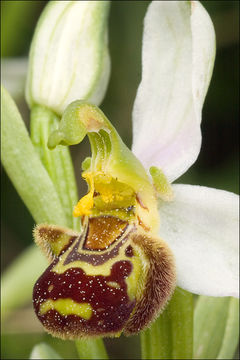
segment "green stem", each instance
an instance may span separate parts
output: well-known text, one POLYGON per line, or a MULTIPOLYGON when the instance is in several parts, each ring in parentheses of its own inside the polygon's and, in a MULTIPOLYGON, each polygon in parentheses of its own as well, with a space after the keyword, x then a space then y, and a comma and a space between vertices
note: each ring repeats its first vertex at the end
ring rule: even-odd
POLYGON ((94 340, 79 340, 75 341, 79 359, 108 359, 108 356, 103 342, 102 339, 96 339, 94 340))
POLYGON ((72 162, 69 150, 66 146, 59 146, 53 150, 48 150, 47 144, 50 133, 58 128, 59 119, 55 113, 45 107, 37 105, 31 111, 31 139, 39 155, 55 186, 57 192, 58 192, 61 203, 68 221, 68 226, 76 230, 80 230, 80 223, 79 219, 73 217, 72 214, 73 208, 76 204, 78 200, 77 188, 75 178, 72 162))
POLYGON ((142 359, 192 359, 193 347, 193 295, 179 288, 177 288, 171 300, 166 308, 156 321, 152 324, 151 328, 144 331, 141 335, 142 359))

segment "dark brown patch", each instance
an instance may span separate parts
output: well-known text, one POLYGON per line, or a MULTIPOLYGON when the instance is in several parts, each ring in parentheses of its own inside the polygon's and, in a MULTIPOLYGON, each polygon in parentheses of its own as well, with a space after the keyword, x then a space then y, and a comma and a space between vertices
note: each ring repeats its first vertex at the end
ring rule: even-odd
POLYGON ((133 235, 132 238, 133 244, 140 246, 149 260, 150 265, 143 294, 136 304, 136 306, 133 314, 125 327, 124 332, 127 335, 131 335, 140 331, 147 327, 150 323, 160 312, 164 307, 174 291, 176 284, 175 264, 172 253, 165 242, 157 238, 153 239, 143 234, 141 235, 133 235))
POLYGON ((49 242, 56 242, 59 238, 64 232, 60 229, 54 227, 50 225, 51 226, 47 226, 39 227, 38 230, 39 236, 43 238, 47 238, 49 242))
POLYGON ((81 241, 81 236, 79 239, 75 244, 67 256, 64 262, 64 266, 72 262, 77 261, 81 261, 89 263, 95 266, 100 265, 112 258, 116 257, 119 253, 119 250, 122 245, 129 239, 129 233, 124 236, 123 237, 111 250, 104 252, 99 251, 99 253, 91 253, 91 249, 88 253, 83 253, 79 252, 79 248, 81 241))
POLYGON ((133 257, 134 253, 133 254, 133 249, 131 245, 130 245, 126 248, 125 253, 125 255, 128 257, 133 257))
POLYGON ((86 237, 83 246, 84 249, 95 250, 100 250, 108 248, 110 245, 122 236, 128 225, 128 222, 122 220, 116 217, 110 216, 102 216, 100 217, 94 217, 89 219, 87 236, 86 237))

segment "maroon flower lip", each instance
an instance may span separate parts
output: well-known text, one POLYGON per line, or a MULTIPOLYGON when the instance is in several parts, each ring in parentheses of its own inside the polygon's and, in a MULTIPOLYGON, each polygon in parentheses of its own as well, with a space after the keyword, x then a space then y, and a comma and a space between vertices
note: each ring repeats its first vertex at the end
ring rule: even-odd
POLYGON ((140 228, 125 221, 109 216, 100 216, 96 218, 86 219, 84 228, 81 234, 74 233, 70 230, 50 225, 38 225, 34 232, 37 242, 53 261, 36 283, 33 292, 33 303, 36 314, 46 330, 55 336, 65 339, 74 339, 91 336, 116 336, 123 332, 128 335, 137 333, 149 324, 163 307, 171 295, 175 286, 175 268, 172 255, 166 244, 159 239, 152 238, 140 228))
POLYGON ((132 311, 135 305, 135 300, 130 301, 127 291, 127 285, 125 280, 130 274, 132 270, 132 265, 130 261, 118 261, 113 265, 109 276, 98 275, 94 276, 87 275, 81 268, 71 268, 60 274, 51 271, 57 261, 56 259, 47 269, 34 286, 33 297, 33 301, 36 314, 46 329, 52 333, 68 333, 73 337, 78 336, 83 333, 90 335, 96 335, 116 333, 122 329, 129 318, 132 311), (66 315, 61 314, 56 310, 52 309, 41 315, 41 304, 50 299, 54 301, 61 299, 71 299, 78 304, 89 304, 92 310, 92 314, 88 320, 74 314, 66 315))

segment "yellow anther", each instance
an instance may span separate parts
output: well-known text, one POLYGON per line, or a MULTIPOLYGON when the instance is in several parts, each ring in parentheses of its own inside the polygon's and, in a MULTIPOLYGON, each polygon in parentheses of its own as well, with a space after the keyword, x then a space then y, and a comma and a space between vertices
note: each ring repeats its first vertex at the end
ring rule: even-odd
POLYGON ((93 206, 94 202, 93 201, 93 195, 91 190, 89 193, 82 198, 81 198, 77 204, 74 208, 73 212, 73 216, 78 217, 78 216, 89 215, 91 214, 91 210, 93 206))
POLYGON ((93 176, 92 176, 89 174, 85 174, 82 176, 86 179, 88 179, 90 190, 84 197, 82 197, 74 208, 73 212, 73 216, 78 217, 78 216, 89 215, 91 214, 91 210, 93 207, 94 203, 93 199, 94 189, 94 185, 93 176))
POLYGON ((80 199, 78 203, 75 207, 73 213, 74 217, 82 216, 86 215, 87 216, 91 215, 93 208, 98 211, 106 209, 126 208, 135 204, 135 196, 134 192, 130 187, 125 184, 119 182, 110 175, 100 171, 92 172, 86 171, 82 176, 87 182, 89 187, 89 191, 87 195, 80 199))

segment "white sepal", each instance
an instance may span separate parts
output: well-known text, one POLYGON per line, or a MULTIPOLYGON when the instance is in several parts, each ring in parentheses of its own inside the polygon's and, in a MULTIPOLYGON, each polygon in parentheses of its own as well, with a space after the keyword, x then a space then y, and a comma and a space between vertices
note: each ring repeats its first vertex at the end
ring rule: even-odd
POLYGON ((138 89, 133 111, 133 152, 142 162, 146 168, 154 165, 162 169, 170 182, 182 175, 195 161, 199 154, 201 143, 201 133, 200 129, 201 111, 203 103, 210 80, 215 54, 215 36, 210 17, 200 3, 196 2, 192 4, 188 1, 153 1, 148 8, 144 23, 142 58, 142 79, 138 89))
POLYGON ((238 240, 239 230, 239 199, 237 195, 229 192, 201 186, 181 185, 173 185, 175 200, 171 203, 160 203, 160 237, 168 243, 175 256, 177 272, 177 282, 179 286, 193 293, 211 296, 230 296, 239 297, 239 291, 238 273, 239 269, 239 244, 238 240))

